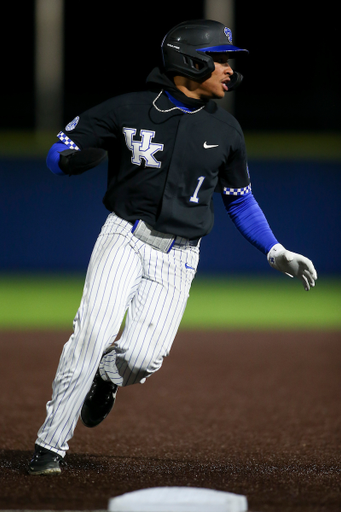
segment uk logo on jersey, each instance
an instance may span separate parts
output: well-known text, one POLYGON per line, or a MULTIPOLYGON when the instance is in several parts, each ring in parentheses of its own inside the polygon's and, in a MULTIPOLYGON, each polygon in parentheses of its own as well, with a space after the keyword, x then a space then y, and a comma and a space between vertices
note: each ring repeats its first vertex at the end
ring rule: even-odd
POLYGON ((155 158, 154 154, 165 149, 163 144, 152 143, 152 140, 155 136, 155 132, 149 130, 141 129, 139 133, 140 140, 134 140, 137 130, 133 128, 124 127, 122 131, 124 135, 126 144, 128 148, 132 153, 131 162, 136 165, 141 165, 143 159, 145 162, 146 167, 160 168, 162 163, 155 158))

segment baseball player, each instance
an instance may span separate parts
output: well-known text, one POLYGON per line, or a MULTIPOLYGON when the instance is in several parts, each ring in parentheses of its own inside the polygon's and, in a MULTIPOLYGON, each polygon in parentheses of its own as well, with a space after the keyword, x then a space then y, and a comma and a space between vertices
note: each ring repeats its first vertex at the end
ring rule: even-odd
POLYGON ((63 176, 78 175, 98 165, 104 158, 108 157, 108 185, 103 201, 109 213, 95 244, 88 267, 81 303, 74 320, 74 332, 64 347, 54 381, 52 399, 46 404, 47 416, 38 433, 34 455, 27 470, 33 475, 58 474, 79 417, 87 427, 93 428, 106 418, 114 404, 118 389, 125 386, 143 382, 161 367, 163 360, 169 353, 185 309, 192 281, 198 267, 200 241, 213 227, 213 192, 220 193, 229 216, 244 237, 264 254, 272 267, 302 281, 306 290, 315 285, 317 275, 311 260, 287 250, 278 242, 252 193, 243 133, 239 124, 231 114, 217 106, 215 101, 239 85, 243 77, 231 68, 228 60, 248 51, 233 45, 231 30, 219 22, 208 20, 193 20, 176 25, 165 37, 162 43, 162 67, 154 69, 148 77, 146 90, 114 97, 76 117, 57 136, 59 140, 49 151, 46 164, 56 174, 63 176), (121 338, 115 340, 126 312, 126 322, 121 338))

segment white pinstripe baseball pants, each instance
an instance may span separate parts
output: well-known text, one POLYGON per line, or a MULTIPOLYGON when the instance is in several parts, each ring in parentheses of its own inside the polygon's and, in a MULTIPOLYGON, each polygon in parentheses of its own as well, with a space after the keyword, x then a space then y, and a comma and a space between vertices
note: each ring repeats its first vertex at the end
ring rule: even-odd
POLYGON ((121 386, 142 382, 161 367, 163 358, 168 355, 185 309, 191 284, 197 268, 199 257, 199 248, 190 246, 175 247, 167 254, 157 251, 136 238, 131 232, 132 225, 112 213, 108 216, 95 245, 88 268, 81 303, 74 321, 74 331, 62 352, 54 381, 52 398, 46 405, 47 417, 38 434, 37 443, 64 456, 78 420, 83 402, 99 365, 101 376, 121 386), (126 310, 127 314, 124 330, 120 338, 116 341, 126 310), (104 352, 114 341, 113 350, 102 358, 104 352))

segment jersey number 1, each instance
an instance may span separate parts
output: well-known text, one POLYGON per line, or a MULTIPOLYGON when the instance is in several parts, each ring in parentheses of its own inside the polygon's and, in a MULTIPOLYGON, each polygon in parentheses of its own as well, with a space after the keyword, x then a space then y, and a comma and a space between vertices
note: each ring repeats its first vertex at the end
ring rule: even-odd
POLYGON ((198 193, 202 185, 205 178, 206 177, 202 176, 198 178, 198 184, 195 190, 193 195, 190 198, 190 202, 198 203, 199 202, 198 193))

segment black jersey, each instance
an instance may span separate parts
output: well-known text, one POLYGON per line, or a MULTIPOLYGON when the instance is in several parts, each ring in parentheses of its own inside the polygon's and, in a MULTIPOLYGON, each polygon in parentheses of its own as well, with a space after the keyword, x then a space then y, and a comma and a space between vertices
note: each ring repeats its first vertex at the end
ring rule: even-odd
POLYGON ((148 79, 149 90, 117 96, 83 113, 66 127, 66 133, 61 132, 58 137, 72 147, 83 149, 89 147, 99 147, 108 151, 108 185, 103 201, 106 208, 124 219, 133 223, 138 219, 142 219, 158 231, 193 239, 207 235, 213 226, 213 194, 216 189, 226 194, 241 195, 251 191, 243 133, 239 124, 233 116, 217 106, 214 101, 203 102, 195 100, 187 100, 196 109, 190 113, 176 108, 164 91, 171 89, 171 81, 156 69, 148 79))

